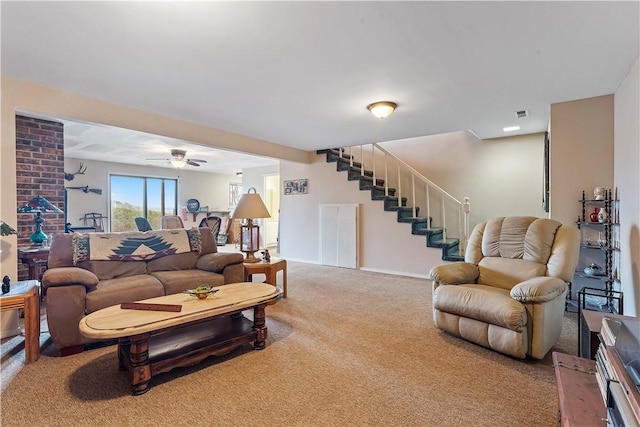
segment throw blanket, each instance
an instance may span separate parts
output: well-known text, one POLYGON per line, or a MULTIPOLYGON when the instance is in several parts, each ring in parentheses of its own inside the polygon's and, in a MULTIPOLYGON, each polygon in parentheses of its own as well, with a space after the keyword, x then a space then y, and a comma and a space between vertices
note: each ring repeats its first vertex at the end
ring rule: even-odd
POLYGON ((169 255, 195 251, 200 252, 201 248, 201 240, 200 231, 196 228, 188 230, 183 229, 161 230, 142 232, 120 233, 95 233, 83 234, 75 233, 72 237, 73 264, 84 261, 103 260, 134 261, 149 260, 169 255))

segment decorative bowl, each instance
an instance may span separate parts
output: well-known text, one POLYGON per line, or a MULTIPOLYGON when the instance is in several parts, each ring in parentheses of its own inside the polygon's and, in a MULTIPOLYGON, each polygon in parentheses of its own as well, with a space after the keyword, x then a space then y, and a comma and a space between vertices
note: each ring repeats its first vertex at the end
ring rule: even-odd
POLYGON ((219 289, 215 288, 212 286, 207 285, 203 285, 196 288, 197 289, 183 291, 183 292, 196 297, 199 299, 206 299, 209 295, 213 294, 219 290, 219 289))

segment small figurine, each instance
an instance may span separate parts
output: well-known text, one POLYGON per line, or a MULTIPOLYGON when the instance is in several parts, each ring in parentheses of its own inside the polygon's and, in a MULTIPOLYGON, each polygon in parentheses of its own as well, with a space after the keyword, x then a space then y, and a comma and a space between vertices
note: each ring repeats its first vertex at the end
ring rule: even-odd
POLYGON ((9 293, 10 291, 10 280, 9 276, 5 275, 2 280, 2 284, 1 289, 3 294, 9 293))
POLYGON ((265 251, 261 251, 261 253, 263 256, 262 260, 265 262, 270 262, 270 255, 268 249, 263 250, 265 251))

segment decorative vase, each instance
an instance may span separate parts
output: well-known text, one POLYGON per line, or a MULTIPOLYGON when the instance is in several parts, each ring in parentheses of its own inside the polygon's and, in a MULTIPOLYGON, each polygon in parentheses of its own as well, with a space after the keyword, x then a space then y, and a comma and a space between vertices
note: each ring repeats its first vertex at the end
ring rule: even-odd
POLYGON ((607 222, 609 215, 605 208, 601 208, 598 213, 597 219, 598 217, 598 222, 603 223, 607 222))
POLYGON ((590 214, 590 218, 591 222, 598 222, 599 218, 599 213, 600 209, 599 207, 595 207, 593 212, 590 214))
POLYGON ((596 187, 594 190, 594 200, 604 200, 605 196, 605 188, 603 187, 596 187))
POLYGON ((597 275, 601 275, 601 267, 594 263, 592 263, 592 264, 584 269, 584 273, 587 275, 593 276, 597 275))

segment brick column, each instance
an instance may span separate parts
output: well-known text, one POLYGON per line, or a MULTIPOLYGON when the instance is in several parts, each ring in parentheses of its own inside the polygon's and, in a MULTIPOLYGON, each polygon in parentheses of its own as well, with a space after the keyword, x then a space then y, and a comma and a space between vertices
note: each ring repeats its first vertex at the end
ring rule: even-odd
MULTIPOLYGON (((16 115, 16 157, 17 209, 33 197, 40 195, 62 210, 65 211, 64 198, 64 139, 62 123, 16 115)), ((35 214, 25 214, 17 213, 18 246, 30 246, 29 236, 35 231, 35 214)), ((43 231, 48 235, 65 233, 64 213, 42 213, 44 220, 43 231)), ((18 261, 18 280, 27 280, 27 267, 18 261)))

